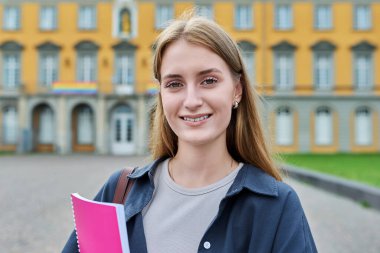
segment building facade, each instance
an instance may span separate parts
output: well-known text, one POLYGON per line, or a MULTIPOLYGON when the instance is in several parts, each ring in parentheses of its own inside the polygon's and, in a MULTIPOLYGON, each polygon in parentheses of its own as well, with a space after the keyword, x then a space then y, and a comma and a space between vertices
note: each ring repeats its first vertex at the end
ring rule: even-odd
POLYGON ((157 85, 153 79, 152 68, 153 43, 155 38, 168 22, 190 8, 196 7, 198 14, 214 20, 220 24, 239 43, 251 83, 265 99, 261 104, 265 127, 277 151, 284 152, 380 152, 380 75, 377 70, 380 65, 380 1, 216 1, 114 0, 50 1, 0 1, 0 151, 73 153, 80 152, 90 152, 102 154, 144 154, 148 152, 149 114, 157 85))

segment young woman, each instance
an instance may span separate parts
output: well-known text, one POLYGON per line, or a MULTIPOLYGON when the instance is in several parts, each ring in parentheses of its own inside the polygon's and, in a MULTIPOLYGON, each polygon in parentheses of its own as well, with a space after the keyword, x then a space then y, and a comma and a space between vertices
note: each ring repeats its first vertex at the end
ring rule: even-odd
MULTIPOLYGON (((257 97, 249 82, 238 47, 234 41, 214 22, 198 17, 194 17, 174 21, 160 34, 155 44, 154 73, 160 84, 160 89, 155 110, 151 141, 151 149, 154 162, 134 172, 130 177, 134 184, 126 202, 126 217, 131 253, 193 253, 197 252, 240 253, 248 252, 263 253, 273 252, 280 253, 317 252, 307 221, 299 200, 294 190, 281 181, 281 175, 272 160, 265 142, 256 103, 257 97)), ((100 191, 94 200, 111 202, 120 173, 115 173, 100 191)), ((77 250, 75 237, 73 234, 62 252, 73 252, 77 250)))

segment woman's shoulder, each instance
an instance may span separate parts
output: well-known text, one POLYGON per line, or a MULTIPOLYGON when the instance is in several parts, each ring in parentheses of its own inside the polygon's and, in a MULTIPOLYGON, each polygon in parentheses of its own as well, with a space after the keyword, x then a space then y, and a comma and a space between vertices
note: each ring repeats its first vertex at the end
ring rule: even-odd
POLYGON ((123 170, 119 169, 112 173, 106 181, 95 197, 94 200, 104 202, 112 202, 116 187, 118 181, 121 174, 123 170))
POLYGON ((287 183, 276 179, 272 176, 265 172, 265 171, 250 164, 246 164, 245 172, 243 172, 241 176, 244 185, 250 189, 254 192, 269 197, 274 197, 283 200, 299 201, 298 196, 294 188, 287 183))

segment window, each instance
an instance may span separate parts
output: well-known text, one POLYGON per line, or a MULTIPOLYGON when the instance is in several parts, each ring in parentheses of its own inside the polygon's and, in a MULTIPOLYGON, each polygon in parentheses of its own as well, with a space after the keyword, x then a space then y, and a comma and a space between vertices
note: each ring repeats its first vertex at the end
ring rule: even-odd
POLYGON ((16 88, 20 86, 20 54, 18 53, 14 53, 8 52, 3 54, 3 65, 4 71, 3 69, 4 77, 3 75, 4 80, 3 80, 5 89, 6 88, 16 88))
POLYGON ((292 22, 292 8, 290 4, 278 4, 277 6, 276 4, 275 15, 275 28, 279 30, 287 30, 291 29, 293 25, 292 22))
POLYGON ((332 132, 333 126, 332 121, 332 117, 330 109, 326 107, 322 107, 317 109, 316 113, 315 126, 315 143, 318 145, 331 145, 332 143, 332 132))
POLYGON ((291 112, 289 108, 287 107, 282 107, 277 110, 276 117, 276 143, 279 145, 291 145, 293 142, 293 117, 291 112))
POLYGON ((40 81, 41 85, 48 87, 51 87, 52 83, 58 80, 58 54, 55 52, 41 52, 40 55, 40 81))
POLYGON ((323 4, 319 5, 316 5, 315 8, 314 25, 316 29, 320 30, 324 30, 331 29, 332 27, 332 14, 331 5, 323 4))
POLYGON ((17 144, 18 136, 18 114, 16 109, 17 108, 12 106, 8 106, 3 109, 2 118, 3 142, 5 144, 17 144))
POLYGON ((356 110, 355 117, 355 143, 358 145, 370 145, 372 141, 372 123, 370 110, 366 107, 361 107, 356 110))
POLYGON ((252 5, 248 4, 237 4, 235 7, 235 27, 238 29, 249 29, 253 28, 253 18, 252 5))
POLYGON ((79 52, 78 55, 77 76, 77 80, 83 82, 87 82, 96 81, 96 53, 94 52, 79 52))
POLYGON ((78 25, 79 29, 89 30, 94 29, 96 29, 96 7, 94 6, 82 6, 79 8, 79 12, 78 25))
POLYGON ((376 48, 375 46, 371 44, 366 41, 363 41, 351 47, 353 54, 353 67, 352 71, 355 88, 360 91, 360 90, 367 91, 371 90, 373 88, 374 76, 373 55, 376 48))
POLYGON ((213 12, 212 5, 210 4, 199 4, 201 5, 197 5, 196 12, 197 10, 197 15, 200 16, 207 18, 211 20, 213 19, 213 12))
POLYGON ((57 15, 56 8, 53 6, 42 6, 40 10, 40 25, 39 25, 41 30, 51 30, 56 29, 57 23, 57 15))
POLYGON ((77 59, 76 66, 77 76, 77 80, 83 82, 93 82, 97 81, 97 51, 100 47, 94 43, 90 41, 81 41, 75 45, 75 48, 77 52, 77 59))
POLYGON ((130 118, 128 118, 127 121, 127 136, 126 141, 128 142, 132 142, 133 140, 133 120, 130 118))
POLYGON ((94 127, 93 113, 91 109, 87 106, 84 106, 79 109, 78 113, 77 128, 78 129, 77 134, 77 138, 78 144, 86 145, 93 144, 94 140, 94 127))
POLYGON ((373 84, 373 80, 372 75, 373 75, 372 68, 373 70, 372 63, 372 57, 371 52, 356 52, 354 56, 354 65, 355 85, 357 89, 362 90, 367 90, 371 88, 373 84))
POLYGON ((155 22, 156 29, 161 29, 165 28, 168 22, 169 21, 173 19, 173 6, 169 4, 159 4, 156 9, 155 22))
POLYGON ((357 30, 367 30, 371 28, 371 10, 369 5, 355 5, 354 10, 354 28, 357 30))
POLYGON ((331 52, 322 52, 316 51, 314 57, 314 76, 315 88, 321 90, 331 90, 332 88, 333 65, 332 54, 331 52))
POLYGON ((275 55, 275 81, 277 88, 277 89, 284 90, 289 90, 293 88, 294 84, 294 68, 293 53, 291 52, 276 52, 275 55))
POLYGON ((39 69, 39 81, 40 85, 47 87, 51 87, 52 83, 58 80, 59 61, 58 60, 59 51, 61 47, 53 43, 49 42, 45 42, 37 46, 37 48, 39 52, 39 63, 38 61, 39 69))
POLYGON ((20 29, 20 16, 21 16, 20 12, 20 8, 17 6, 12 6, 10 7, 6 7, 4 8, 3 23, 3 28, 6 30, 16 30, 20 29))
POLYGON ((254 52, 252 51, 243 51, 242 54, 243 60, 246 68, 247 74, 249 77, 250 83, 253 84, 255 83, 254 76, 255 78, 254 65, 254 52))
POLYGON ((113 78, 114 90, 117 93, 129 94, 133 94, 134 90, 135 74, 135 53, 138 48, 134 45, 124 40, 113 46, 114 52, 115 57, 113 78))
POLYGON ((133 69, 134 63, 134 58, 132 53, 118 52, 116 56, 116 73, 115 80, 116 84, 129 84, 129 85, 133 84, 134 80, 134 67, 133 69))
POLYGON ((314 71, 313 69, 314 77, 314 83, 315 89, 320 90, 330 90, 333 88, 334 78, 334 69, 333 54, 336 46, 328 41, 320 41, 312 46, 311 49, 313 50, 314 58, 314 71))
POLYGON ((249 80, 251 84, 255 84, 255 68, 254 70, 255 62, 255 56, 254 52, 256 48, 256 45, 253 44, 248 41, 240 41, 242 42, 238 42, 238 44, 241 50, 242 54, 243 61, 246 68, 247 74, 249 76, 249 80))

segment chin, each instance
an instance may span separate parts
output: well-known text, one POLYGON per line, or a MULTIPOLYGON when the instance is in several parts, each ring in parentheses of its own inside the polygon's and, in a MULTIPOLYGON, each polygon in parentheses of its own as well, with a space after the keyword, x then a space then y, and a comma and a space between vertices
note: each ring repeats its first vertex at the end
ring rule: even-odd
POLYGON ((215 141, 222 136, 219 135, 217 136, 209 134, 203 133, 205 134, 196 134, 198 135, 193 134, 184 136, 178 136, 180 142, 185 143, 189 145, 196 146, 200 146, 207 145, 215 141))

